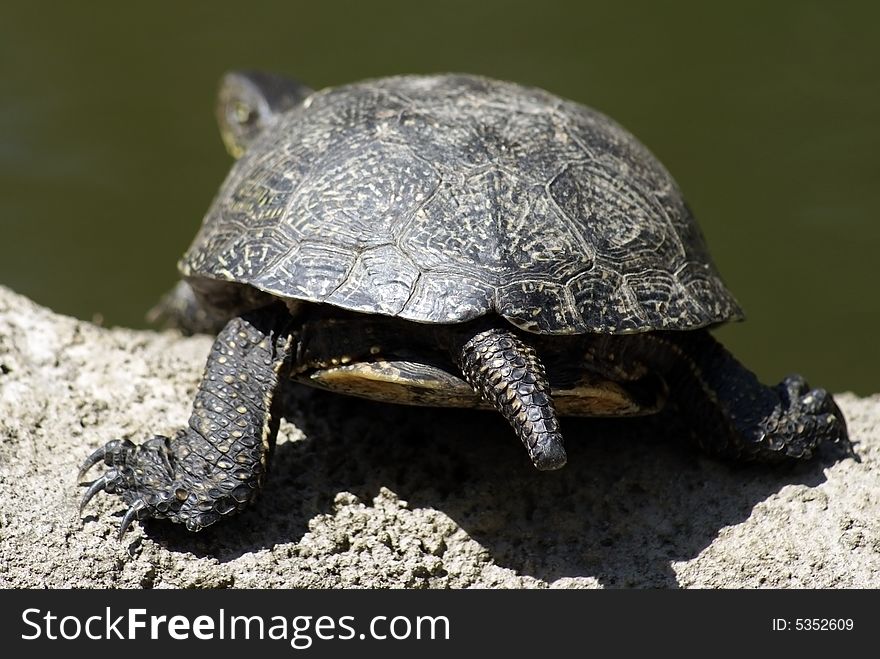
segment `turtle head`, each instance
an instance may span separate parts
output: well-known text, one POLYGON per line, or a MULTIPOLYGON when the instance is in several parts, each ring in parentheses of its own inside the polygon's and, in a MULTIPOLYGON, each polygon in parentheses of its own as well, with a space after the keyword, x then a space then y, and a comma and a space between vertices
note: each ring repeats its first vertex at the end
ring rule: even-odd
POLYGON ((236 158, 240 158, 250 145, 280 114, 302 103, 313 90, 298 82, 281 76, 269 73, 245 71, 232 71, 224 75, 220 83, 216 113, 222 139, 229 153, 236 158))

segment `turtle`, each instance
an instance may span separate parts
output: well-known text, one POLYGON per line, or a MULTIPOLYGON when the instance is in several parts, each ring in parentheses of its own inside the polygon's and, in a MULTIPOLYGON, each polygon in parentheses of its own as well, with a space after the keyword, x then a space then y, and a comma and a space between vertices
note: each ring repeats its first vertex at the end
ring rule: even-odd
POLYGON ((699 447, 720 458, 774 463, 809 459, 823 443, 848 443, 845 419, 831 395, 795 374, 767 387, 712 336, 711 328, 744 318, 740 306, 721 279, 702 234, 676 182, 659 160, 626 129, 600 112, 538 88, 469 74, 405 75, 373 79, 315 91, 299 82, 269 73, 231 72, 221 80, 218 107, 219 131, 228 150, 237 159, 179 264, 182 281, 161 308, 183 329, 217 331, 187 426, 172 436, 156 435, 139 444, 125 438, 111 440, 87 457, 78 480, 101 461, 107 469, 88 483, 79 511, 100 491, 118 495, 127 507, 119 528, 120 538, 135 520, 168 519, 196 532, 250 506, 263 486, 282 413, 279 390, 290 380, 350 395, 412 405, 489 408, 505 416, 537 470, 558 470, 567 460, 559 418, 567 416, 635 416, 669 409, 686 424, 699 447))

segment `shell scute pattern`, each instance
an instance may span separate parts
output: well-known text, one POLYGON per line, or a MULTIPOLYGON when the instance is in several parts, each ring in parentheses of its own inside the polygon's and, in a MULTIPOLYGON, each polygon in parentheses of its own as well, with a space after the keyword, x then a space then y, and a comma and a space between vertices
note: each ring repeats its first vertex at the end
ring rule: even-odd
POLYGON ((180 267, 186 276, 243 282, 278 296, 333 304, 352 310, 394 315, 420 322, 457 323, 495 311, 523 329, 542 333, 631 332, 655 329, 690 329, 740 317, 741 311, 715 271, 701 234, 672 178, 648 150, 616 123, 596 111, 539 90, 473 76, 449 75, 388 78, 320 91, 283 116, 248 151, 231 172, 180 267))

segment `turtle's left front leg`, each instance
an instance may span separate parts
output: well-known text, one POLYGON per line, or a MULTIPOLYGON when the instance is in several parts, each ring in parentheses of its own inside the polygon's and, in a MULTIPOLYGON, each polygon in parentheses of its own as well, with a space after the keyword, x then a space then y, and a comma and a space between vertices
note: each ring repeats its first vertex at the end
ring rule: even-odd
POLYGON ((211 348, 203 379, 195 396, 189 425, 170 438, 158 435, 139 445, 123 439, 112 440, 87 458, 80 472, 80 479, 93 466, 102 460, 109 467, 99 479, 85 484, 88 488, 82 500, 81 510, 100 490, 119 495, 128 506, 120 527, 120 537, 134 519, 162 518, 185 524, 190 531, 197 531, 243 509, 254 500, 262 484, 278 429, 279 416, 273 405, 280 379, 286 375, 291 353, 290 317, 285 308, 272 306, 234 318, 225 325, 211 348))

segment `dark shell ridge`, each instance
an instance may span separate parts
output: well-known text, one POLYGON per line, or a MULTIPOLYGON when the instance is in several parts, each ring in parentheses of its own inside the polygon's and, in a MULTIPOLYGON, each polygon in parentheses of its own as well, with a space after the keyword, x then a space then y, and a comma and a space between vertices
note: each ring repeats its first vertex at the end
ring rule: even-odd
POLYGON ((233 167, 180 266, 187 278, 241 282, 278 296, 335 305, 350 310, 391 315, 425 323, 460 323, 494 311, 525 330, 542 333, 621 333, 661 329, 692 329, 742 317, 741 311, 717 273, 700 232, 674 180, 653 155, 617 123, 591 109, 540 90, 474 76, 440 75, 386 78, 321 91, 284 116, 233 167))

